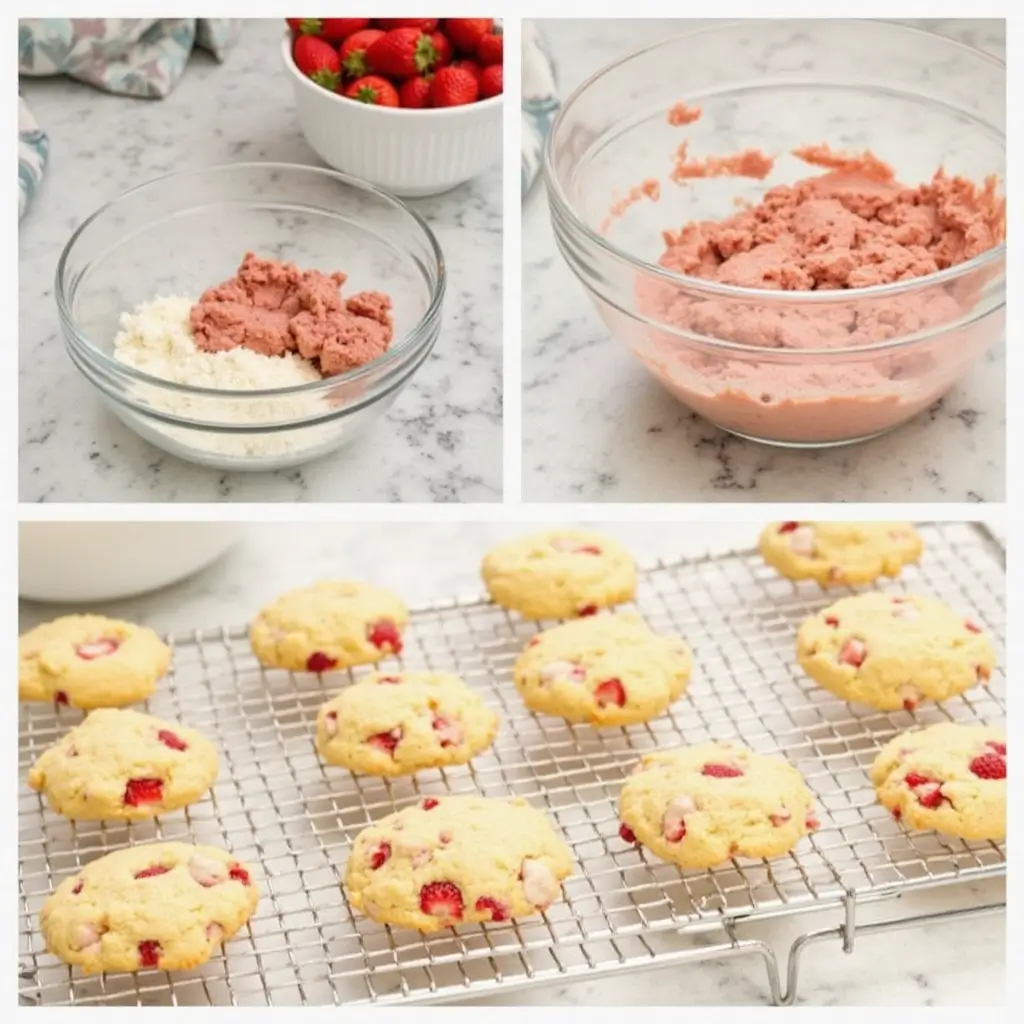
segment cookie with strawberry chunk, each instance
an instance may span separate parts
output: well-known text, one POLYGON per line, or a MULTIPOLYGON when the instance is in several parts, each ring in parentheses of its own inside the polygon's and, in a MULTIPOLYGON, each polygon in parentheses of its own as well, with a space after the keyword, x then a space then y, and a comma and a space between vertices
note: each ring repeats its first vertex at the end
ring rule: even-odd
POLYGON ((762 755, 738 745, 710 742, 689 747, 645 755, 622 787, 619 804, 621 840, 641 844, 661 859, 691 869, 715 867, 735 857, 766 858, 779 857, 791 850, 802 838, 819 827, 812 795, 799 771, 782 758, 762 755))
POLYGON ((792 580, 813 579, 823 587, 871 583, 882 576, 897 577, 905 565, 919 561, 923 547, 922 539, 911 523, 885 523, 796 522, 771 523, 761 532, 759 550, 765 561, 783 576, 792 580))
POLYGON ((518 612, 526 619, 569 618, 593 614, 600 610, 632 599, 635 593, 637 577, 634 561, 627 551, 614 540, 590 531, 564 529, 534 534, 497 545, 486 554, 482 567, 483 580, 492 599, 504 607, 518 612))
POLYGON ((389 591, 358 581, 322 581, 315 584, 288 592, 260 611, 250 627, 250 641, 254 654, 266 666, 298 671, 325 672, 345 669, 355 665, 373 663, 402 651, 402 631, 408 623, 408 611, 400 599, 389 591))
POLYGON ((26 701, 54 702, 85 710, 103 707, 119 707, 144 700, 154 693, 157 681, 169 670, 171 651, 151 629, 123 621, 96 615, 68 615, 38 626, 19 637, 19 699, 26 701))
POLYGON ((520 799, 501 800, 470 796, 428 797, 373 824, 357 835, 346 866, 345 885, 351 905, 375 921, 430 932, 464 923, 503 922, 544 912, 561 894, 561 882, 572 873, 573 863, 570 851, 543 814, 520 799))
POLYGON ((221 849, 178 842, 163 842, 125 848, 93 861, 60 884, 41 909, 40 926, 48 951, 86 974, 151 970, 186 970, 206 962, 222 943, 234 936, 253 914, 260 898, 249 867, 221 849))
POLYGON ((531 710, 601 727, 613 727, 647 721, 661 714, 684 693, 692 671, 692 653, 680 637, 654 634, 638 616, 604 614, 569 622, 535 635, 518 658, 513 669, 516 687, 531 710))
POLYGON ((845 700, 862 703, 881 710, 914 710, 922 700, 943 701, 964 692, 988 679, 997 661, 987 632, 975 621, 932 597, 874 592, 841 599, 803 622, 798 631, 797 654, 801 667, 816 683, 845 700))
POLYGON ((390 673, 376 673, 347 688, 319 709, 316 728, 316 748, 325 762, 365 774, 392 777, 411 774, 424 770, 466 763, 491 745, 498 729, 498 717, 457 675, 416 670, 390 673))
POLYGON ((52 810, 72 820, 139 820, 161 815, 196 802, 211 788, 218 774, 218 757, 214 746, 196 730, 134 711, 117 709, 98 709, 40 756, 28 773, 29 787, 43 794, 52 810))
POLYGON ((961 838, 1000 840, 1006 836, 1007 749, 1006 736, 1002 729, 954 723, 944 723, 900 734, 882 748, 871 767, 870 776, 880 803, 908 828, 921 830, 932 829, 961 838))

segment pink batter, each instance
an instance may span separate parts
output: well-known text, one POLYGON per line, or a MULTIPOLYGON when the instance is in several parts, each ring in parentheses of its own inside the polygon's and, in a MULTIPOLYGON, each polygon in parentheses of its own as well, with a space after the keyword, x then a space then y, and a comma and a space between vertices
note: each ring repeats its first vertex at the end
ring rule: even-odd
MULTIPOLYGON (((939 170, 929 183, 910 188, 896 181, 892 168, 870 153, 855 155, 833 152, 826 146, 806 146, 794 152, 801 160, 828 169, 825 174, 769 189, 760 202, 721 220, 696 222, 663 233, 666 247, 659 264, 691 277, 744 288, 788 292, 851 291, 850 300, 822 304, 727 299, 647 278, 637 283, 638 310, 647 318, 710 338, 770 349, 760 358, 647 330, 634 340, 634 351, 671 391, 706 418, 741 433, 782 441, 817 443, 867 436, 907 419, 946 391, 1002 328, 989 320, 956 328, 894 353, 860 354, 848 350, 948 325, 968 314, 992 270, 980 271, 952 284, 922 287, 890 298, 857 298, 855 289, 916 279, 965 262, 995 246, 1006 237, 1005 200, 997 195, 994 176, 981 186, 939 170), (796 349, 840 349, 844 352, 794 362, 796 349)), ((690 162, 683 143, 671 176, 675 181, 731 173, 761 178, 770 172, 775 159, 757 151, 690 162)))
POLYGON ((327 275, 315 270, 300 271, 296 265, 246 254, 235 277, 205 291, 191 311, 190 320, 196 347, 209 352, 223 351, 242 346, 272 358, 293 351, 316 363, 325 378, 366 365, 386 351, 393 337, 390 296, 379 292, 361 292, 343 300, 339 291, 347 276, 340 272, 327 275))

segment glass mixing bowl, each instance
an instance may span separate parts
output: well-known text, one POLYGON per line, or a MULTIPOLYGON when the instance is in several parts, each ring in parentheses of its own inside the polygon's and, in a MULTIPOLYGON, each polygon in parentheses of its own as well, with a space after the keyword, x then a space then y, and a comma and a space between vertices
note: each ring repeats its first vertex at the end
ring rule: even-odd
POLYGON ((979 183, 1005 168, 1005 66, 1000 60, 940 36, 892 23, 869 21, 748 21, 695 30, 635 52, 592 76, 568 98, 547 139, 545 170, 553 227, 561 251, 607 325, 655 377, 689 407, 724 429, 758 441, 800 447, 845 444, 877 435, 912 418, 952 387, 1005 329, 1005 243, 958 266, 910 281, 857 289, 793 292, 735 287, 687 276, 658 266, 665 247, 661 231, 697 220, 720 220, 735 212, 737 200, 757 201, 769 187, 820 174, 788 154, 796 147, 827 142, 835 150, 870 150, 894 167, 898 181, 913 186, 930 180, 939 166, 979 183), (753 147, 780 157, 764 182, 730 177, 674 183, 668 180, 674 151, 686 139, 692 156, 725 155, 753 147), (840 341, 799 349, 760 336, 761 325, 802 319, 871 325, 870 337, 857 346, 840 341), (679 101, 703 108, 699 121, 683 126, 670 125, 666 112, 679 101), (649 196, 651 180, 659 180, 659 200, 649 196))
POLYGON ((114 413, 145 439, 182 459, 227 470, 270 470, 306 463, 352 441, 388 409, 431 351, 439 333, 446 274, 440 246, 426 223, 396 198, 354 178, 316 167, 267 163, 241 163, 167 175, 133 189, 96 211, 71 237, 57 266, 56 299, 68 353, 114 413), (344 295, 368 289, 386 292, 393 300, 394 338, 388 351, 374 361, 348 373, 293 387, 256 391, 218 390, 175 384, 141 372, 114 359, 113 352, 121 314, 161 294, 197 297, 207 288, 231 277, 247 251, 330 273, 339 269, 348 274, 344 295))

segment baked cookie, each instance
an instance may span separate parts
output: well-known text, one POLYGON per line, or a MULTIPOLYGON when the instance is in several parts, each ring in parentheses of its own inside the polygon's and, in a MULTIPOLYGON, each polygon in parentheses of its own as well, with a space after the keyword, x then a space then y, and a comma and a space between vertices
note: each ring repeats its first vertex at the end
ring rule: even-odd
POLYGON ((38 626, 19 637, 19 696, 21 700, 53 702, 85 710, 103 707, 119 707, 145 700, 154 692, 156 682, 166 673, 171 661, 171 651, 151 629, 97 615, 68 615, 38 626))
POLYGON ((118 971, 134 972, 146 969, 179 970, 193 968, 207 961, 220 944, 233 936, 252 915, 260 898, 248 867, 220 849, 177 842, 167 842, 137 846, 111 853, 86 865, 78 874, 63 881, 42 907, 40 925, 48 950, 66 963, 80 967, 85 974, 118 971))
POLYGON ((426 769, 465 763, 490 746, 498 729, 498 716, 456 675, 421 670, 375 674, 353 685, 321 707, 317 718, 316 747, 324 761, 361 773, 382 776, 408 775, 426 769))
POLYGON ((1002 840, 1006 834, 1007 751, 1005 734, 1000 728, 944 723, 923 729, 900 734, 883 747, 871 767, 870 776, 880 802, 910 829, 933 830, 968 839, 1002 840))
POLYGON ((376 921, 431 932, 459 923, 499 922, 543 912, 560 895, 561 881, 573 872, 571 853, 543 815, 519 798, 506 801, 472 796, 427 798, 371 825, 356 837, 347 863, 345 885, 352 905, 376 921))
POLYGON ((266 666, 298 671, 325 672, 378 661, 390 654, 399 655, 403 647, 401 633, 408 621, 408 610, 397 596, 386 590, 356 581, 323 581, 285 594, 259 612, 250 629, 251 646, 256 656, 266 666))
POLYGON ((161 815, 197 801, 211 788, 218 774, 218 758, 214 746, 195 730, 130 710, 102 709, 90 713, 87 718, 41 755, 28 773, 28 784, 44 794, 52 810, 72 820, 138 820, 161 815))
POLYGON ((692 672, 692 655, 682 638, 654 634, 638 616, 623 614, 604 614, 565 623, 535 635, 514 664, 514 680, 527 706, 534 711, 559 716, 571 722, 586 722, 598 727, 618 726, 646 721, 657 716, 682 695, 692 672))
POLYGON ((882 710, 913 709, 924 699, 941 701, 962 693, 989 677, 997 659, 988 636, 978 624, 933 598, 873 592, 842 599, 803 622, 798 632, 797 652, 800 665, 812 679, 844 700, 860 702, 882 710))
POLYGON ((766 527, 760 535, 759 549, 765 561, 785 577, 792 580, 814 579, 822 586, 867 584, 883 576, 896 577, 904 566, 919 561, 924 542, 911 523, 776 522, 766 527))
POLYGON ((689 747, 645 755, 624 784, 620 796, 621 839, 629 843, 641 843, 660 858, 686 868, 710 868, 736 857, 769 858, 784 855, 819 824, 813 812, 813 798, 801 774, 782 758, 763 756, 738 745, 711 742, 689 747))
POLYGON ((577 530, 560 530, 532 535, 496 546, 487 553, 482 564, 482 576, 491 598, 499 605, 518 612, 526 619, 571 618, 592 614, 601 609, 631 600, 636 590, 636 570, 632 557, 619 543, 599 534, 577 530))

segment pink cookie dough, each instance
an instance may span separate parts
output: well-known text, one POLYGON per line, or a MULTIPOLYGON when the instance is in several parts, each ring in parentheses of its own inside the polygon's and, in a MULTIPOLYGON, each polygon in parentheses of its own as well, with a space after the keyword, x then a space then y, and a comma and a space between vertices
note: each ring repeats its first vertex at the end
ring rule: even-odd
MULTIPOLYGON (((993 175, 980 185, 938 169, 930 182, 912 187, 897 182, 892 168, 871 153, 846 154, 818 144, 793 151, 795 156, 827 173, 769 189, 760 201, 718 221, 696 221, 663 233, 665 248, 659 265, 698 280, 691 288, 643 277, 637 284, 637 306, 643 317, 692 333, 692 343, 658 330, 631 331, 633 351, 665 386, 693 409, 714 422, 743 434, 789 443, 825 443, 870 436, 910 418, 948 390, 1002 330, 1002 316, 963 324, 993 271, 985 267, 953 282, 912 288, 888 297, 859 297, 857 289, 916 280, 971 260, 1006 239, 1006 206, 993 175), (699 280, 749 289, 794 293, 786 303, 728 298, 700 290, 699 280), (889 351, 860 352, 856 349, 920 333, 932 333, 929 339, 889 351), (799 302, 799 293, 849 291, 850 301, 799 302), (700 342, 717 339, 766 350, 763 357, 700 342), (802 361, 793 358, 800 349, 819 350, 802 361)), ((681 184, 687 179, 728 174, 762 177, 771 172, 775 158, 752 150, 730 157, 689 160, 684 142, 669 177, 681 184)))
POLYGON ((225 351, 242 346, 272 358, 292 351, 317 364, 322 376, 329 377, 360 367, 383 355, 392 341, 391 298, 380 292, 360 292, 344 300, 339 292, 347 276, 339 272, 327 275, 315 270, 300 270, 295 264, 260 258, 250 252, 246 254, 235 277, 205 291, 191 311, 190 322, 196 347, 207 352, 225 351))

